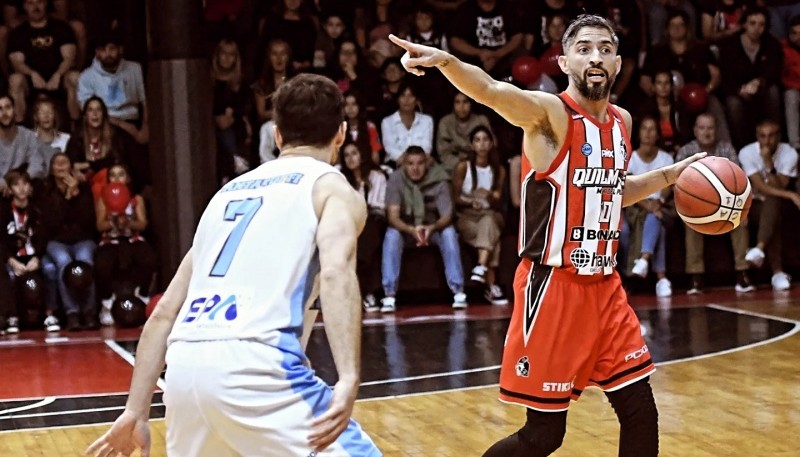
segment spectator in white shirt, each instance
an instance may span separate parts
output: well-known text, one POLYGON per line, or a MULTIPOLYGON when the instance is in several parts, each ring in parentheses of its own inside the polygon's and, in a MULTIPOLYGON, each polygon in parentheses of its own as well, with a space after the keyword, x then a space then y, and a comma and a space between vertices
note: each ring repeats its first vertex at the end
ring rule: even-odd
POLYGON ((800 209, 800 194, 787 189, 790 179, 797 177, 798 152, 788 144, 780 142, 780 125, 768 118, 757 125, 756 132, 757 141, 743 147, 739 154, 740 163, 752 186, 753 200, 749 215, 749 223, 758 227, 757 244, 747 252, 745 259, 756 266, 761 266, 766 255, 773 273, 772 284, 774 290, 786 290, 790 288, 789 276, 782 271, 781 230, 780 215, 782 199, 789 199, 800 209))
POLYGON ((433 141, 433 120, 430 116, 417 111, 418 98, 416 88, 403 82, 397 93, 397 103, 399 108, 397 112, 384 118, 381 123, 382 143, 386 154, 384 162, 388 164, 396 164, 409 146, 420 146, 428 156, 431 152, 433 141))

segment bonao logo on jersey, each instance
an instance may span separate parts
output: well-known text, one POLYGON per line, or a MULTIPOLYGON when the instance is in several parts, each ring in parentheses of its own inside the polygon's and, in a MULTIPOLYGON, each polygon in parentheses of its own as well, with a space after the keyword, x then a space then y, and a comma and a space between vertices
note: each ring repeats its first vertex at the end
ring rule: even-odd
POLYGON ((222 319, 229 321, 236 319, 237 315, 236 296, 232 294, 223 300, 219 295, 216 294, 210 297, 200 297, 190 302, 189 311, 181 323, 188 323, 203 319, 211 321, 222 319))
POLYGON ((617 263, 615 257, 616 256, 600 255, 582 248, 577 248, 572 250, 569 256, 571 263, 577 268, 584 268, 589 267, 595 270, 599 271, 599 269, 607 267, 616 267, 617 263))
POLYGON ((589 229, 588 229, 579 225, 578 227, 572 227, 570 231, 570 241, 576 242, 579 241, 592 241, 596 240, 600 241, 619 240, 621 232, 620 230, 589 229))

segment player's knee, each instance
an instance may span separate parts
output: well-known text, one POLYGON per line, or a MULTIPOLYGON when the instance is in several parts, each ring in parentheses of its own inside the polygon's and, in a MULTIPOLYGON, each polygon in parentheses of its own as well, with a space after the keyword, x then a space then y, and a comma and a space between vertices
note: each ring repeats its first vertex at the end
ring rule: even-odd
POLYGON ((518 433, 524 442, 529 452, 525 455, 547 456, 554 452, 562 445, 566 430, 566 412, 542 412, 530 409, 527 412, 527 420, 525 426, 522 427, 518 433))
POLYGON ((658 414, 651 387, 647 378, 636 382, 617 391, 608 393, 607 396, 615 411, 622 426, 627 426, 636 424, 643 425, 657 424, 658 418, 658 414))

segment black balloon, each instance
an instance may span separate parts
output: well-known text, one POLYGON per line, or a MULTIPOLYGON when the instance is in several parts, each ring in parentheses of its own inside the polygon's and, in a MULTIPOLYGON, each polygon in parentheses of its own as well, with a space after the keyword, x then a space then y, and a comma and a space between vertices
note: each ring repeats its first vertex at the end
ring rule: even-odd
POLYGON ((89 290, 93 283, 93 269, 91 265, 83 261, 74 261, 67 265, 63 273, 63 278, 64 283, 69 290, 74 293, 84 293, 89 290))
POLYGON ((112 306, 111 312, 116 324, 124 328, 131 328, 140 326, 144 324, 146 320, 146 304, 139 298, 132 294, 118 295, 112 306))
POLYGON ((19 305, 24 309, 38 312, 42 308, 45 294, 43 280, 37 275, 29 274, 20 277, 16 279, 17 296, 19 305))

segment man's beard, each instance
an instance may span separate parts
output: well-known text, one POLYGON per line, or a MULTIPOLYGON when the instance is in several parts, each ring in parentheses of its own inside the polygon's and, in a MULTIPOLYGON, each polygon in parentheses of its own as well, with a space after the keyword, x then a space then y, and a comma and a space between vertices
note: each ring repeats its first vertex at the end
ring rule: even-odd
POLYGON ((121 61, 121 59, 103 59, 99 61, 104 70, 111 72, 115 72, 118 68, 121 61))
POLYGON ((15 120, 13 116, 9 119, 8 123, 2 122, 4 121, 0 119, 0 128, 4 129, 8 129, 15 125, 15 120))
POLYGON ((612 76, 606 72, 606 83, 599 85, 592 85, 590 88, 588 81, 588 76, 582 79, 573 74, 570 74, 570 78, 578 90, 580 94, 589 100, 596 101, 602 100, 608 97, 609 94, 615 80, 615 76, 612 76))

